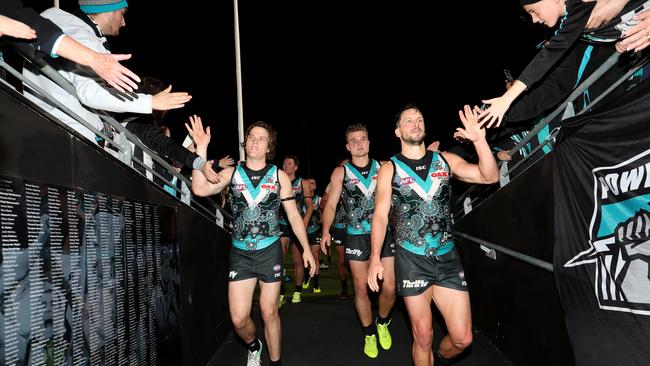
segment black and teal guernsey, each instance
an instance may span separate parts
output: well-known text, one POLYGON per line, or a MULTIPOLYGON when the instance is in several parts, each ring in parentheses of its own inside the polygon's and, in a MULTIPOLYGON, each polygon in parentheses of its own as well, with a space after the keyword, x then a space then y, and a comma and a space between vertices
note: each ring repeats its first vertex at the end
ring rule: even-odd
POLYGON ((259 171, 253 171, 247 168, 242 163, 235 168, 231 179, 230 202, 234 218, 234 226, 232 236, 232 243, 235 248, 246 250, 259 250, 267 247, 277 241, 280 235, 279 225, 280 187, 278 170, 275 165, 269 164, 263 169, 259 171))
POLYGON ((320 213, 319 209, 321 197, 315 194, 312 198, 312 204, 313 210, 306 233, 310 234, 315 233, 321 230, 320 213))
POLYGON ((374 211, 374 201, 377 181, 377 177, 380 165, 376 160, 371 159, 369 165, 363 168, 357 167, 350 162, 343 164, 344 172, 342 195, 346 216, 347 214, 346 227, 346 232, 350 235, 365 235, 370 234, 372 215, 374 211))
POLYGON ((341 229, 345 228, 346 216, 345 208, 342 199, 339 199, 339 202, 338 202, 334 220, 333 227, 336 229, 341 229))
POLYGON ((428 151, 423 158, 416 160, 410 160, 399 153, 390 159, 395 168, 392 179, 392 205, 396 219, 395 234, 396 244, 409 251, 419 255, 442 255, 453 249, 450 206, 451 196, 451 188, 450 184, 451 172, 448 164, 442 155, 437 152, 428 151))
MULTIPOLYGON (((306 211, 306 207, 305 202, 302 185, 302 178, 298 177, 292 180, 292 190, 298 210, 304 218, 306 211)), ((287 220, 286 214, 283 209, 280 215, 280 224, 288 226, 289 224, 287 220)))

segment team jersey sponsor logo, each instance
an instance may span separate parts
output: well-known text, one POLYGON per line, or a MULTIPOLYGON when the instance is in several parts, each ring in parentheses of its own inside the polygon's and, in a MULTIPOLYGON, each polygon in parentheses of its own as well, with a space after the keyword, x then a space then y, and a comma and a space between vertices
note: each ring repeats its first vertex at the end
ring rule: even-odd
POLYGON ((236 184, 234 187, 235 190, 239 192, 241 192, 247 190, 247 188, 245 184, 236 184))
POLYGON ((359 249, 355 249, 345 248, 345 253, 350 255, 354 255, 358 257, 360 257, 363 253, 363 251, 359 249))
POLYGON ((262 190, 263 189, 274 191, 277 190, 277 185, 270 183, 263 183, 261 186, 262 190))
POLYGON ((230 271, 229 274, 229 278, 233 279, 237 276, 238 272, 234 271, 230 271))
POLYGON ((405 177, 400 179, 400 185, 409 185, 415 183, 415 178, 411 177, 405 177))
POLYGON ((403 280, 402 283, 402 287, 405 288, 422 288, 427 286, 429 282, 424 280, 413 280, 415 281, 407 280, 403 280))

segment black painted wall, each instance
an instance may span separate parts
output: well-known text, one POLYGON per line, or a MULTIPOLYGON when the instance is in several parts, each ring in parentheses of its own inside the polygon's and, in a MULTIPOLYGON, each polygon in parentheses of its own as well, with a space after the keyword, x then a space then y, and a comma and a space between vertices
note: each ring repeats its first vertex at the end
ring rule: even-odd
POLYGON ((66 127, 54 122, 14 91, 0 83, 0 174, 68 187, 77 187, 166 206, 178 207, 177 225, 180 251, 181 297, 181 356, 183 365, 206 365, 230 329, 227 312, 227 270, 230 236, 205 216, 173 199, 165 192, 137 174, 101 149, 80 137, 66 127))
MULTIPOLYGON (((494 342, 497 347, 516 365, 573 365, 573 356, 565 325, 563 312, 552 273, 499 253, 495 260, 487 257, 477 244, 467 241, 455 236, 463 260, 466 277, 469 283, 474 325, 494 342)), ((551 263, 553 259, 554 228, 553 183, 552 165, 553 153, 528 169, 454 225, 457 230, 551 263)))

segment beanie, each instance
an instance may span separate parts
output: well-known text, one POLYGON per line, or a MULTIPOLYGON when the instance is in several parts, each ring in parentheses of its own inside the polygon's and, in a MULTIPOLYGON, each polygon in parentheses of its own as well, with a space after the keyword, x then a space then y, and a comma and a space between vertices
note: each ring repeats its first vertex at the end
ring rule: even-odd
POLYGON ((127 0, 79 0, 80 9, 85 13, 88 14, 102 13, 115 11, 124 8, 128 7, 127 0))

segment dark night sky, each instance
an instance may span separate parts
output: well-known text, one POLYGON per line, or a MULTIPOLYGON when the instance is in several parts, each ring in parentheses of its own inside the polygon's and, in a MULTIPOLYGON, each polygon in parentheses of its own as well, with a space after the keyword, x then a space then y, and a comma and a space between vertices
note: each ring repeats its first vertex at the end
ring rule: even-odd
MULTIPOLYGON (((244 125, 263 119, 276 127, 279 137, 277 164, 285 153, 297 154, 303 162, 299 175, 315 175, 324 187, 337 160, 346 156, 344 134, 345 128, 349 123, 364 122, 370 130, 371 156, 385 160, 398 151, 398 143, 393 133, 395 112, 406 103, 415 102, 422 110, 426 121, 427 141, 442 140, 444 150, 453 143, 451 136, 459 123, 456 111, 466 103, 480 103, 480 99, 500 95, 503 91, 503 68, 510 68, 516 77, 535 52, 534 45, 543 39, 544 32, 521 18, 517 0, 446 2, 447 12, 433 10, 437 2, 401 0, 382 5, 368 1, 289 1, 281 2, 240 0, 239 9, 243 68, 244 125)), ((235 60, 232 0, 209 1, 210 11, 204 1, 154 1, 130 0, 125 26, 119 37, 110 39, 113 52, 134 53, 134 59, 125 64, 139 74, 159 77, 179 90, 189 91, 195 98, 185 108, 169 115, 166 120, 179 141, 184 137, 182 124, 192 112, 198 114, 212 127, 211 157, 237 156, 235 60)), ((63 0, 62 5, 66 9, 77 1, 63 0)))

